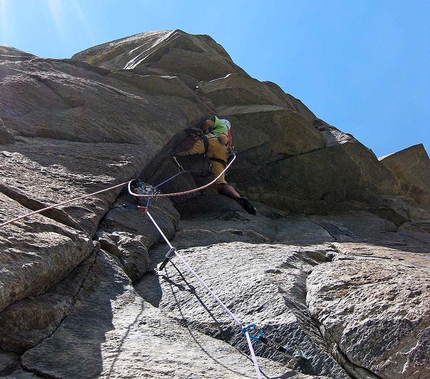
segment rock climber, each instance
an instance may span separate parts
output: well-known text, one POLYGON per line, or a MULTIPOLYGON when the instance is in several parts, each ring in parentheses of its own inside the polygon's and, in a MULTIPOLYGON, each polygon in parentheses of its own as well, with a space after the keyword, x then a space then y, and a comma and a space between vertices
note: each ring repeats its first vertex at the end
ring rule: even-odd
MULTIPOLYGON (((180 156, 202 154, 206 154, 211 161, 211 172, 214 177, 218 177, 227 164, 229 154, 232 150, 231 143, 231 123, 225 119, 220 119, 214 115, 203 123, 201 127, 203 134, 201 137, 195 137, 195 142, 192 148, 188 150, 175 153, 180 156)), ((225 195, 235 200, 247 212, 254 215, 256 214, 256 209, 248 199, 239 195, 235 188, 227 183, 225 179, 225 172, 215 182, 218 193, 225 195)))

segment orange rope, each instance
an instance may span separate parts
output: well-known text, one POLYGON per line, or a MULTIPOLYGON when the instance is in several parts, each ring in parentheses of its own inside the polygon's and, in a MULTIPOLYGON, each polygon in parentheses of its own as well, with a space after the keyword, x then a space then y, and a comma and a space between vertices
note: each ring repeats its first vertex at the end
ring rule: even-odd
POLYGON ((1 224, 0 223, 0 227, 2 227, 9 224, 28 217, 54 208, 74 202, 80 200, 96 195, 101 193, 106 192, 119 187, 123 186, 129 182, 123 182, 123 183, 110 187, 106 189, 102 190, 86 195, 56 204, 41 209, 27 214, 5 222, 1 224))
POLYGON ((137 194, 131 191, 131 183, 132 183, 134 179, 130 180, 128 183, 128 190, 131 195, 137 197, 147 197, 145 198, 154 197, 170 197, 184 195, 199 191, 204 189, 214 184, 228 169, 234 161, 236 159, 236 155, 234 155, 231 161, 227 164, 225 168, 217 177, 207 184, 200 187, 184 191, 164 194, 163 193, 159 194, 137 194))

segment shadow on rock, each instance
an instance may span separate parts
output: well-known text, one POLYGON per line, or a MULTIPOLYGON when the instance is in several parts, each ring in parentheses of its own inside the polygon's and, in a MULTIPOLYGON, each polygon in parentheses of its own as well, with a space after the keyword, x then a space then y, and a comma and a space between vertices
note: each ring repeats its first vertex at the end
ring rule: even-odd
POLYGON ((27 351, 22 357, 22 366, 27 370, 36 372, 42 375, 51 377, 82 378, 97 377, 104 369, 101 345, 106 343, 106 336, 109 331, 115 328, 113 324, 113 318, 121 302, 133 301, 132 294, 126 290, 131 280, 123 273, 115 259, 100 250, 95 261, 76 299, 75 305, 65 320, 50 338, 46 339, 37 346, 27 351))

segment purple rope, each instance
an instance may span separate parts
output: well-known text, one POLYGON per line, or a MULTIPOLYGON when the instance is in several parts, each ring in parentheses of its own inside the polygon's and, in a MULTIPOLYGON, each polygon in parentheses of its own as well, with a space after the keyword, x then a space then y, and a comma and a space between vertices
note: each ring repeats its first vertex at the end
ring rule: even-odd
POLYGON ((179 172, 173 176, 169 178, 155 186, 154 187, 155 189, 159 187, 173 179, 182 174, 186 172, 192 172, 190 171, 181 171, 179 172))

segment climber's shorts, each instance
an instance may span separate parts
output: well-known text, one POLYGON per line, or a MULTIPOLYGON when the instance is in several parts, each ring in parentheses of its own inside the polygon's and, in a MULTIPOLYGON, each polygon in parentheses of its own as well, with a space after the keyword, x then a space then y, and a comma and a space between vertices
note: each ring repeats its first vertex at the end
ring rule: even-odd
MULTIPOLYGON (((214 160, 211 160, 212 166, 212 174, 215 178, 216 177, 225 169, 225 164, 222 163, 214 160)), ((224 173, 216 180, 215 184, 217 185, 222 184, 227 184, 227 183, 225 179, 225 173, 224 173)))
MULTIPOLYGON (((228 151, 225 145, 224 146, 218 137, 212 134, 207 135, 208 148, 206 153, 207 157, 211 159, 212 167, 212 175, 217 178, 225 168, 228 157, 228 151)), ((205 154, 205 146, 203 140, 199 137, 191 149, 185 152, 179 153, 177 155, 188 155, 205 154)), ((215 182, 216 185, 220 184, 227 183, 225 179, 225 172, 215 182)))

